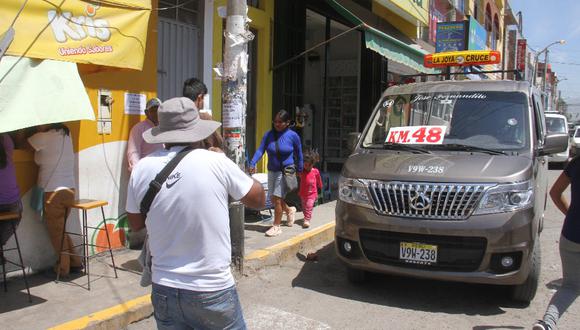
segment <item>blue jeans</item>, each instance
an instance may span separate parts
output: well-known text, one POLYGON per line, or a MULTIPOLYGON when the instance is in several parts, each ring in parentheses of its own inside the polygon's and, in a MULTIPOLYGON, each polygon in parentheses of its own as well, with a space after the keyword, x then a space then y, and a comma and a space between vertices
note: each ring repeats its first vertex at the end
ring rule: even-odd
POLYGON ((151 297, 154 310, 154 315, 158 329, 162 330, 167 329, 246 329, 246 325, 243 317, 241 306, 235 286, 223 290, 210 292, 200 292, 173 288, 153 283, 151 297))

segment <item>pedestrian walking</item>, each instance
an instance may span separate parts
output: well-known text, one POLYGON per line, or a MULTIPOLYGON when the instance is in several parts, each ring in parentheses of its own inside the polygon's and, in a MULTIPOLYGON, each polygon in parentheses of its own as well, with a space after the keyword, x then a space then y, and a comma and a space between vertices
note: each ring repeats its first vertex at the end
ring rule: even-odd
MULTIPOLYGON (((13 155, 14 145, 11 137, 7 134, 0 134, 0 182, 3 182, 0 186, 0 212, 15 212, 21 214, 22 210, 22 206, 20 196, 20 191, 17 182, 13 160, 13 155)), ((20 218, 11 222, 5 221, 0 222, 0 246, 3 246, 14 233, 14 228, 16 228, 20 222, 20 218)), ((0 255, 0 265, 4 265, 4 260, 3 255, 0 255)))
POLYGON ((563 227, 561 233, 559 244, 559 248, 562 266, 562 285, 552 297, 548 305, 545 313, 543 319, 536 322, 533 327, 534 330, 551 330, 556 329, 558 320, 579 295, 580 291, 580 158, 576 156, 567 166, 554 183, 550 191, 550 195, 555 205, 565 216, 563 227), (564 192, 570 184, 571 186, 571 201, 569 205, 564 195, 564 192))
POLYGON ((158 118, 157 114, 158 108, 161 102, 158 98, 151 98, 146 104, 145 113, 146 119, 134 125, 130 132, 127 147, 127 152, 128 168, 130 173, 139 160, 147 155, 163 148, 163 144, 150 144, 144 141, 142 137, 143 132, 153 127, 158 125, 158 118))
POLYGON ((312 217, 312 211, 315 203, 318 197, 318 190, 322 188, 322 182, 319 170, 313 166, 320 160, 319 154, 314 150, 309 150, 304 153, 303 171, 300 174, 300 183, 299 194, 301 201, 302 209, 304 217, 303 228, 309 228, 312 217))
POLYGON ((262 185, 247 175, 223 153, 206 150, 202 142, 220 126, 218 122, 200 119, 198 110, 191 99, 182 97, 171 99, 162 103, 159 109, 159 125, 143 133, 144 140, 149 143, 164 143, 166 147, 142 159, 132 171, 128 187, 126 208, 131 229, 138 230, 146 227, 149 235, 148 242, 152 258, 152 292, 151 297, 158 329, 245 329, 245 323, 231 270, 231 247, 229 221, 228 196, 240 201, 249 207, 260 208, 264 205, 265 195, 262 185), (168 163, 172 166, 174 157, 181 160, 161 183, 148 211, 140 207, 153 182, 168 163))
POLYGON ((296 208, 288 206, 284 200, 286 194, 289 190, 285 183, 283 176, 285 170, 302 172, 303 166, 303 157, 300 136, 289 128, 290 124, 290 114, 284 110, 280 110, 276 115, 273 122, 273 128, 265 133, 259 146, 249 164, 249 170, 251 174, 255 173, 255 168, 256 164, 266 151, 268 156, 268 188, 271 195, 272 203, 275 207, 274 212, 274 221, 273 226, 266 231, 266 236, 271 237, 278 236, 282 231, 280 226, 284 212, 287 216, 286 226, 292 226, 295 219, 296 208))
POLYGON ((75 200, 75 158, 69 129, 61 123, 38 126, 35 134, 28 138, 28 142, 35 150, 34 160, 39 167, 37 185, 44 190, 44 219, 46 223, 53 248, 60 262, 55 265, 54 271, 65 277, 71 272, 80 272, 83 267, 79 256, 73 255, 72 241, 67 233, 63 239, 63 231, 65 224, 65 218, 70 214, 68 206, 75 200), (62 251, 68 253, 60 253, 62 251))

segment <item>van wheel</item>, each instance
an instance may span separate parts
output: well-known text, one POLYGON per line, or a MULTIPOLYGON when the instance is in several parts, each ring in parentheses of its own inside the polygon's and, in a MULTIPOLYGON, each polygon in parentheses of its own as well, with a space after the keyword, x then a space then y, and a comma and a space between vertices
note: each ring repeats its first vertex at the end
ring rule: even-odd
POLYGON ((347 267, 347 278, 349 282, 356 284, 362 283, 366 281, 367 273, 366 271, 349 267, 347 267))
POLYGON ((532 259, 532 263, 529 275, 525 282, 519 285, 516 285, 511 288, 511 299, 522 303, 529 304, 535 297, 539 281, 540 272, 541 266, 541 253, 540 249, 539 236, 538 236, 534 245, 534 249, 532 259))

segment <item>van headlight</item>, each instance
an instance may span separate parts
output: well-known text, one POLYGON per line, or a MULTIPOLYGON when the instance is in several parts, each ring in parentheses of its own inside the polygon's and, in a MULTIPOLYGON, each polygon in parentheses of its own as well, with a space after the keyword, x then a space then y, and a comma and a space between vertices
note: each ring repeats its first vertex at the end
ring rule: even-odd
POLYGON ((372 208, 372 206, 369 197, 367 188, 364 182, 360 180, 347 178, 341 176, 339 179, 339 199, 344 202, 354 204, 368 208, 372 208))
POLYGON ((531 181, 511 184, 502 184, 488 189, 480 202, 478 207, 474 213, 476 215, 498 213, 514 211, 532 207, 534 199, 534 187, 531 181))

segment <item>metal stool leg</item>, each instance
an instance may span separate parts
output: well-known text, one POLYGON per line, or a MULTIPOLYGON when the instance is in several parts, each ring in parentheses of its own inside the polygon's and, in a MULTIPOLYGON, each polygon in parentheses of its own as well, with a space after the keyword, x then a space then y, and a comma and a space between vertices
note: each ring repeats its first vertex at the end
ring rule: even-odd
POLYGON ((15 240, 21 268, 22 269, 23 277, 28 295, 29 299, 29 302, 32 302, 32 300, 26 275, 25 267, 23 261, 22 256, 16 231, 16 227, 13 221, 12 224, 14 235, 15 240))
POLYGON ((109 253, 110 253, 112 263, 115 275, 115 278, 118 278, 117 272, 114 259, 112 250, 111 245, 109 234, 107 228, 106 218, 105 216, 103 207, 101 205, 101 211, 103 219, 105 233, 106 233, 107 240, 109 253))
POLYGON ((4 292, 7 292, 7 287, 6 274, 4 254, 3 245, 0 245, 0 256, 2 256, 2 261, 1 259, 2 264, 3 280, 4 292))
POLYGON ((85 266, 87 278, 87 287, 89 291, 90 289, 90 264, 89 259, 90 253, 89 255, 88 231, 87 214, 87 210, 83 209, 83 215, 82 213, 83 219, 83 230, 82 228, 83 236, 83 259, 85 263, 85 266))
POLYGON ((66 228, 68 215, 69 209, 65 208, 64 222, 63 227, 61 238, 60 248, 58 252, 57 269, 57 275, 56 282, 58 282, 60 277, 60 271, 61 261, 64 243, 64 241, 66 233, 66 228))

